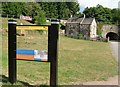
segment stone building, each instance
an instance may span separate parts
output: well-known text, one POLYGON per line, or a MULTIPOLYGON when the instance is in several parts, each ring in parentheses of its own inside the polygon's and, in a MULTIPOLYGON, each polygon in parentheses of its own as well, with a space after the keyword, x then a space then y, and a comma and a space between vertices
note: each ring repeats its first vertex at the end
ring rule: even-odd
POLYGON ((108 36, 110 40, 116 40, 120 39, 120 35, 119 37, 120 31, 120 27, 116 25, 104 25, 102 28, 102 37, 104 38, 108 38, 108 36))
POLYGON ((82 18, 72 17, 73 18, 69 18, 66 23, 66 29, 65 34, 66 36, 75 37, 79 36, 80 37, 86 39, 92 39, 96 38, 97 25, 95 19, 96 18, 84 18, 86 17, 82 18))

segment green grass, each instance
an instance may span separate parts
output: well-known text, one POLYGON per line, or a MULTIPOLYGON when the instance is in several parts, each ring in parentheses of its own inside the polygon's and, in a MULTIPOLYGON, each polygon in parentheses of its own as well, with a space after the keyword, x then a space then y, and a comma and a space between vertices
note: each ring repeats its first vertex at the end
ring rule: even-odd
POLYGON ((8 27, 8 18, 0 18, 0 19, 2 22, 2 29, 7 29, 8 27))
POLYGON ((59 61, 62 61, 60 62, 59 63, 60 68, 61 67, 59 71, 60 72, 63 74, 59 74, 59 78, 60 78, 59 82, 68 82, 68 84, 71 84, 72 80, 74 82, 78 81, 79 82, 81 82, 93 80, 107 80, 108 78, 109 77, 114 75, 117 74, 117 65, 113 57, 112 57, 110 49, 108 43, 99 42, 95 42, 89 41, 79 40, 68 38, 60 38, 59 53, 59 61))
MULTIPOLYGON (((117 64, 115 60, 112 56, 111 51, 109 47, 108 43, 101 42, 87 41, 74 39, 61 36, 60 35, 59 42, 58 61, 58 84, 62 85, 69 84, 73 84, 77 82, 80 84, 80 83, 88 81, 92 81, 97 80, 97 81, 102 80, 106 80, 110 77, 116 75, 117 75, 117 64)), ((26 82, 30 84, 39 85, 49 85, 49 73, 50 67, 49 63, 38 62, 22 61, 17 61, 17 76, 18 82, 15 84, 21 84, 23 85, 20 81, 26 82)), ((18 48, 31 49, 39 49, 39 50, 43 49, 47 50, 47 39, 46 35, 39 35, 39 33, 35 32, 30 35, 30 34, 25 37, 18 37, 18 48)), ((4 76, 7 76, 8 71, 7 70, 8 65, 7 62, 7 48, 6 46, 7 40, 6 36, 3 36, 3 43, 6 43, 3 45, 3 49, 2 68, 3 69, 2 71, 4 76)), ((9 85, 10 84, 7 80, 7 82, 3 82, 3 84, 5 84, 9 85)))
MULTIPOLYGON (((8 27, 8 20, 13 18, 0 18, 0 19, 2 22, 2 29, 6 29, 7 31, 8 27)), ((24 20, 20 19, 14 19, 17 20, 17 24, 20 25, 21 23, 25 25, 29 24, 27 25, 33 25, 33 24, 24 20)))
MULTIPOLYGON (((112 55, 111 50, 108 43, 103 42, 99 42, 84 40, 80 40, 69 38, 63 36, 59 36, 58 51, 58 84, 61 85, 72 85, 76 83, 80 84, 87 81, 93 81, 106 80, 110 77, 114 76, 118 74, 117 65, 118 67, 117 63, 112 55)), ((49 78, 50 72, 49 74, 50 68, 50 64, 48 63, 28 61, 17 61, 17 83, 14 85, 25 85, 29 86, 29 84, 40 85, 49 85, 49 78)), ((47 39, 49 38, 45 37, 48 35, 40 35, 37 31, 31 32, 33 31, 29 31, 27 35, 22 37, 17 36, 17 48, 30 49, 47 50, 47 44, 48 46, 47 39)), ((9 85, 13 86, 8 82, 8 52, 7 48, 9 47, 7 45, 8 41, 7 34, 5 31, 2 37, 2 69, 3 85, 9 85)), ((2 26, 3 28, 3 26, 7 28, 7 19, 3 19, 2 26)), ((17 20, 20 21, 19 24, 21 21, 21 20, 17 20)))

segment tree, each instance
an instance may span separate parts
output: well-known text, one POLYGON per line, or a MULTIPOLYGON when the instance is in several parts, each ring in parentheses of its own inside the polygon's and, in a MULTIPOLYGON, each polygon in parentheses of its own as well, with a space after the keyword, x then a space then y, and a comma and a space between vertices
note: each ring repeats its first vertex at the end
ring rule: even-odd
POLYGON ((92 17, 96 18, 97 23, 98 22, 111 23, 112 21, 112 16, 111 9, 103 7, 103 6, 98 4, 96 7, 92 7, 88 8, 88 7, 85 9, 83 13, 87 16, 85 17, 89 17, 87 18, 91 17, 94 18, 92 17))
POLYGON ((38 2, 39 6, 40 5, 42 10, 44 10, 46 17, 49 18, 49 12, 50 14, 49 8, 49 4, 51 3, 47 2, 38 2))
POLYGON ((70 12, 70 11, 65 2, 57 2, 57 7, 58 15, 58 19, 65 19, 69 18, 70 12))
POLYGON ((85 9, 83 13, 85 13, 86 17, 90 18, 88 17, 94 17, 95 18, 97 22, 97 27, 98 25, 97 29, 98 27, 97 32, 97 34, 101 34, 102 30, 101 31, 103 24, 118 24, 116 23, 120 21, 116 21, 120 19, 120 16, 118 14, 120 14, 119 11, 120 13, 120 11, 117 10, 119 9, 112 9, 104 7, 103 6, 98 4, 96 7, 92 7, 88 8, 89 7, 85 8, 85 9))
POLYGON ((24 5, 24 2, 3 2, 2 5, 2 14, 16 15, 17 16, 21 15, 24 8, 23 9, 24 5))
POLYGON ((74 16, 78 16, 79 12, 80 14, 79 10, 80 12, 80 7, 78 2, 76 0, 72 0, 75 2, 66 2, 68 8, 71 14, 72 15, 74 16))
POLYGON ((41 11, 38 15, 33 18, 35 18, 35 22, 38 24, 42 24, 46 23, 46 21, 45 12, 43 11, 41 11))
POLYGON ((78 2, 38 2, 42 8, 42 10, 44 10, 46 14, 47 19, 48 18, 54 18, 63 19, 67 19, 71 16, 69 15, 78 16, 80 12, 78 11, 80 11, 79 8, 80 8, 78 2))
POLYGON ((112 9, 111 14, 112 12, 112 21, 113 23, 118 24, 120 25, 120 14, 119 16, 120 12, 120 9, 112 9))
POLYGON ((4 14, 19 15, 31 16, 35 22, 36 20, 36 18, 40 20, 38 17, 42 16, 43 17, 52 18, 63 19, 67 19, 71 16, 69 15, 78 16, 80 15, 80 8, 78 3, 77 0, 72 0, 75 2, 9 2, 11 3, 7 2, 4 2, 3 5, 3 12, 4 14))
POLYGON ((47 18, 58 18, 58 15, 57 6, 56 2, 39 2, 40 6, 41 6, 42 10, 44 10, 47 18))
POLYGON ((28 16, 30 16, 34 18, 34 16, 36 16, 39 12, 40 14, 41 8, 38 3, 32 2, 27 2, 26 4, 25 2, 23 13, 21 14, 28 16))
POLYGON ((30 16, 34 19, 32 20, 38 23, 41 22, 39 23, 44 23, 44 21, 46 21, 45 13, 41 8, 39 4, 35 2, 27 2, 26 4, 25 2, 23 13, 23 15, 30 16))

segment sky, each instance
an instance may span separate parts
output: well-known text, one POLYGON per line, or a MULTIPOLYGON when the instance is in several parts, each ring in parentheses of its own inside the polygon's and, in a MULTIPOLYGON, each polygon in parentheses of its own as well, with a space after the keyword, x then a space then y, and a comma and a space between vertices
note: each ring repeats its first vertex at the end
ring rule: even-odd
POLYGON ((103 5, 101 6, 107 7, 113 9, 114 8, 118 8, 118 3, 120 0, 78 0, 78 3, 80 3, 80 9, 81 13, 84 9, 84 8, 89 7, 93 7, 94 5, 94 7, 98 4, 103 5))

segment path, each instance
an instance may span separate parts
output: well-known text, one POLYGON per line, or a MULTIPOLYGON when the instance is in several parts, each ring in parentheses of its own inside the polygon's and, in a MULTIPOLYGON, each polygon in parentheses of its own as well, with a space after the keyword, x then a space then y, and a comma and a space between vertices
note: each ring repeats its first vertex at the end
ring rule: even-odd
POLYGON ((120 42, 118 42, 110 41, 109 43, 112 50, 112 53, 113 55, 116 59, 118 62, 118 59, 120 56, 119 52, 120 54, 120 42))
POLYGON ((85 85, 118 85, 118 76, 113 77, 110 78, 106 81, 92 81, 84 83, 82 84, 85 85))

